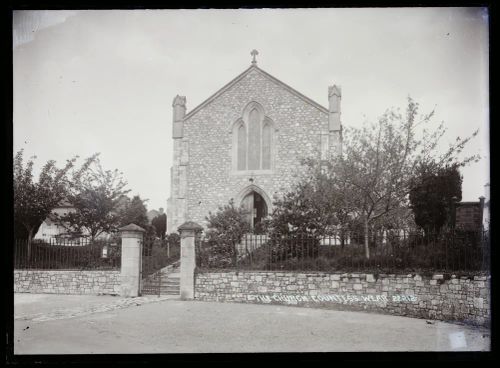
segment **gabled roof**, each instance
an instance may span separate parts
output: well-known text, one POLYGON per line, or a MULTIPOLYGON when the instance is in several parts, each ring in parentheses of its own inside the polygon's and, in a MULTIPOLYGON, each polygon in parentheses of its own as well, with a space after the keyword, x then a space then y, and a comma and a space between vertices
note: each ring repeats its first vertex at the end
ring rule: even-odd
POLYGON ((293 88, 261 69, 255 65, 251 65, 251 66, 220 89, 188 113, 184 118, 185 120, 191 117, 204 107, 210 103, 215 99, 224 93, 241 80, 252 71, 256 71, 258 72, 269 80, 288 91, 310 105, 327 114, 329 113, 328 109, 302 94, 293 88))
POLYGON ((119 231, 124 232, 128 231, 129 232, 145 232, 145 230, 141 227, 135 224, 132 223, 120 228, 119 227, 119 231))

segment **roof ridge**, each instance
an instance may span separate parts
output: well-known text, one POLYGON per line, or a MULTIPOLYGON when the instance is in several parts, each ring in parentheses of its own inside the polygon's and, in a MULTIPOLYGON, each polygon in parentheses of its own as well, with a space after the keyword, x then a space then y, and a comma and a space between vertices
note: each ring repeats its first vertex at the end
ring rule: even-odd
POLYGON ((251 71, 256 70, 257 71, 275 83, 281 86, 290 92, 324 113, 328 113, 328 109, 323 106, 310 98, 304 95, 292 87, 255 65, 251 65, 250 67, 245 70, 206 99, 195 107, 190 112, 186 114, 183 120, 186 120, 194 115, 205 106, 222 94, 235 84, 251 71))
POLYGON ((188 113, 185 116, 183 120, 187 119, 193 115, 212 100, 219 96, 234 84, 242 78, 247 74, 248 74, 250 70, 256 68, 256 66, 252 65, 250 67, 245 70, 222 87, 218 89, 215 93, 209 96, 209 97, 199 104, 188 113))
POLYGON ((262 69, 256 66, 255 68, 265 75, 266 76, 284 87, 291 92, 312 105, 322 111, 326 113, 329 113, 328 109, 310 98, 306 96, 294 88, 270 74, 262 69))

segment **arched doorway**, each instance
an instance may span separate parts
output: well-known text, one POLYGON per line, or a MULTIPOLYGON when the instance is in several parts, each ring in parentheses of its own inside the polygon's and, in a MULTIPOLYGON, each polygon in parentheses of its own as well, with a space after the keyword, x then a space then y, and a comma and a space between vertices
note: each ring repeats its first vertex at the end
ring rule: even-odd
POLYGON ((262 196, 255 191, 250 191, 242 200, 241 204, 246 211, 246 216, 248 224, 249 223, 252 230, 255 230, 259 228, 259 225, 262 221, 268 214, 268 208, 266 202, 262 196))

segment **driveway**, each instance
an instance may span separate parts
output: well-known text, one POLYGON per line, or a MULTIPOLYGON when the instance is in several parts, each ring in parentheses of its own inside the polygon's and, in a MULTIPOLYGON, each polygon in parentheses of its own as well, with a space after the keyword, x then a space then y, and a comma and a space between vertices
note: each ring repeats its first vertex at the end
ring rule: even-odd
POLYGON ((270 305, 181 301, 174 297, 149 297, 135 298, 41 295, 25 294, 31 296, 16 296, 14 339, 14 354, 37 354, 190 353, 221 352, 323 352, 346 351, 483 351, 490 349, 490 333, 487 329, 449 323, 411 318, 360 312, 352 312, 270 305))

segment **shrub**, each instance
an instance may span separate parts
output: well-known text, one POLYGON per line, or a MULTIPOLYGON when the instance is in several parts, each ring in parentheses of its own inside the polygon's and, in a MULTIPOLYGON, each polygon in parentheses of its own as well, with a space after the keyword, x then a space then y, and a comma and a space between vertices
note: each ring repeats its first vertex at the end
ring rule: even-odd
POLYGON ((177 233, 171 233, 165 237, 165 241, 161 244, 165 244, 165 242, 168 242, 170 246, 175 246, 180 247, 180 235, 177 233))
POLYGON ((223 267, 236 266, 238 254, 236 246, 241 242, 244 235, 249 232, 250 228, 244 217, 246 213, 244 209, 235 207, 233 200, 230 200, 228 204, 222 207, 219 207, 216 213, 210 213, 206 218, 208 222, 208 229, 206 235, 206 242, 208 245, 209 256, 200 258, 201 261, 208 261, 210 267, 223 267))

